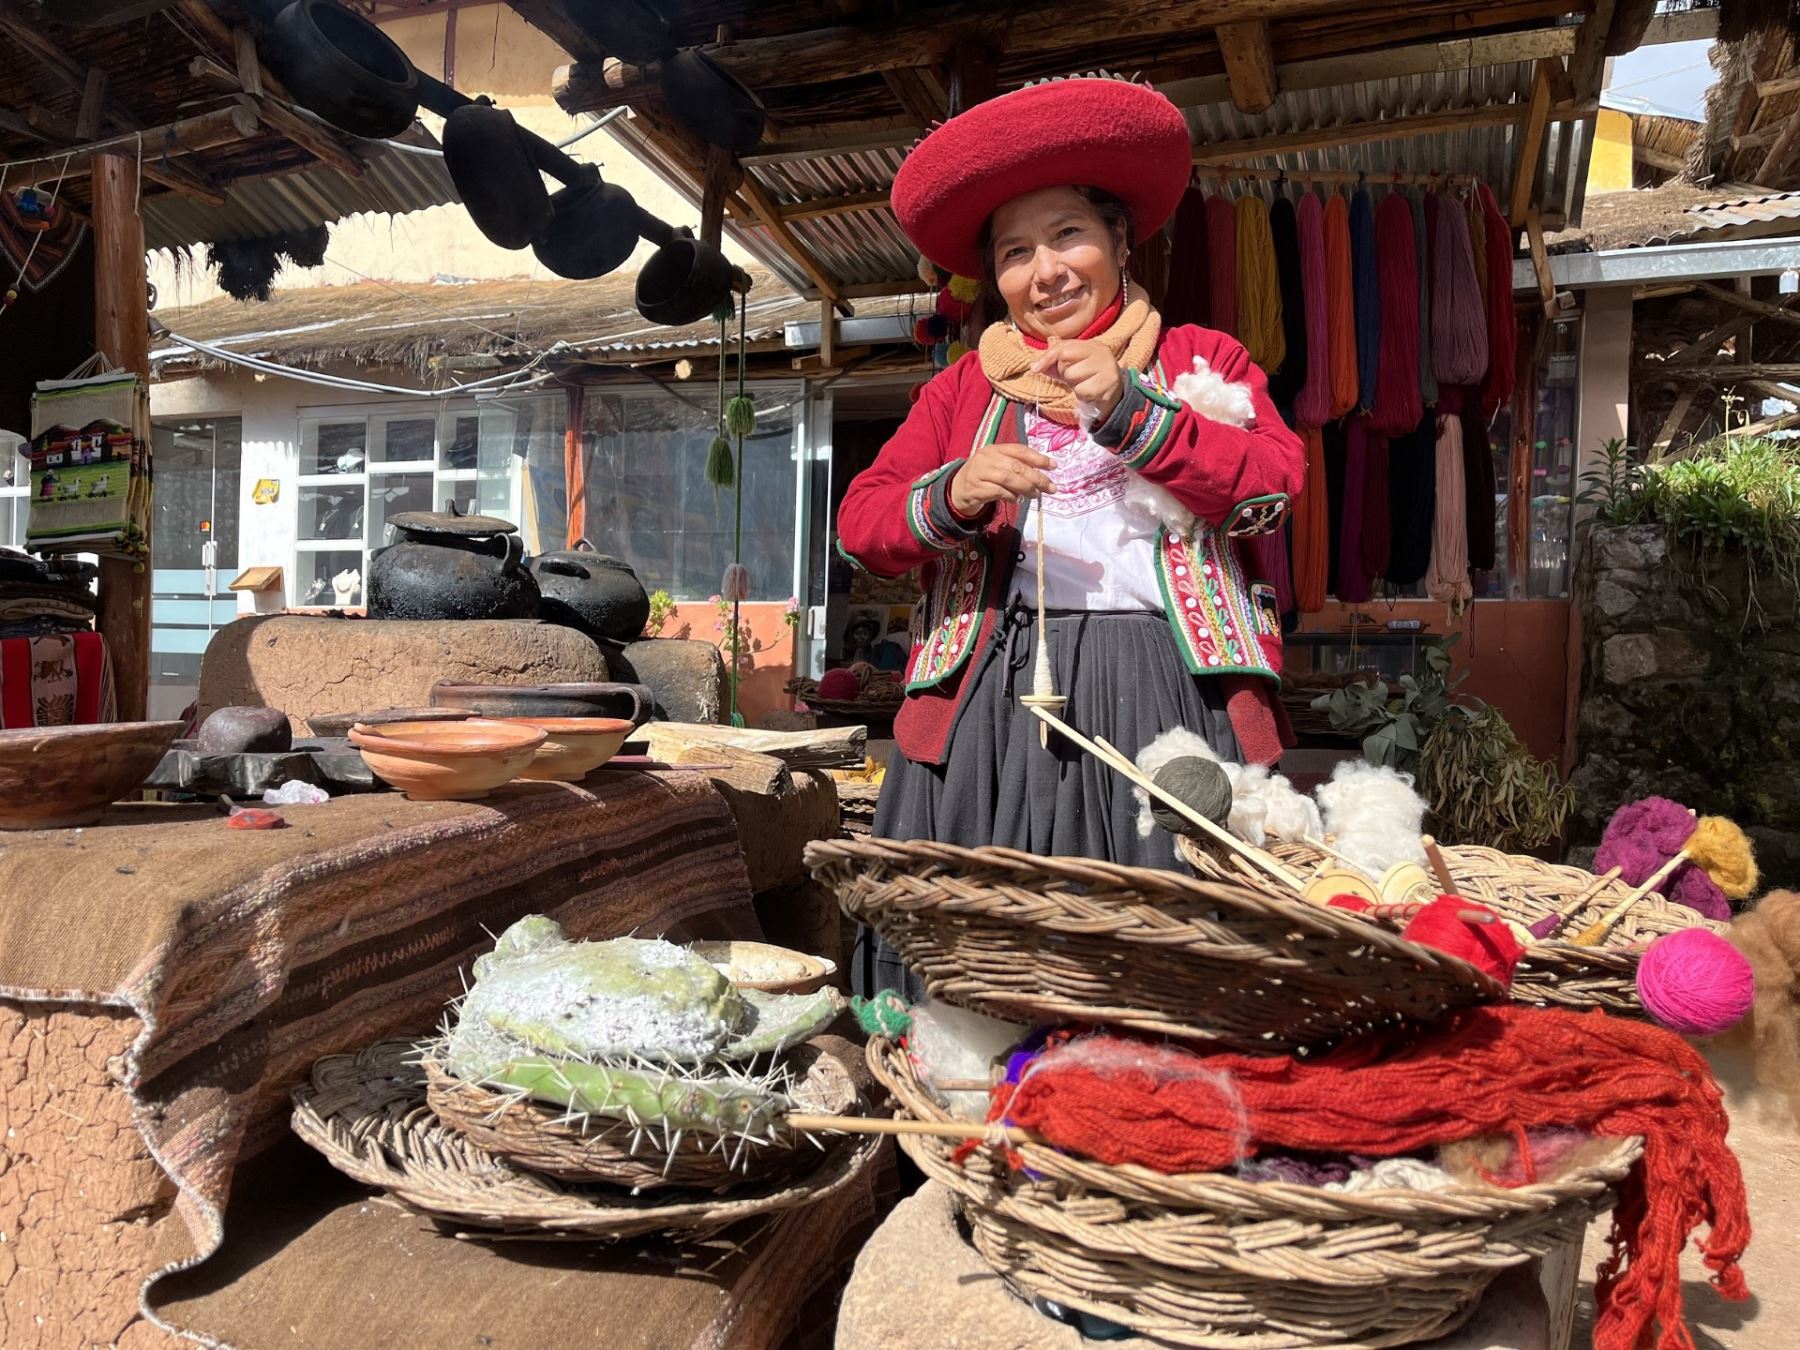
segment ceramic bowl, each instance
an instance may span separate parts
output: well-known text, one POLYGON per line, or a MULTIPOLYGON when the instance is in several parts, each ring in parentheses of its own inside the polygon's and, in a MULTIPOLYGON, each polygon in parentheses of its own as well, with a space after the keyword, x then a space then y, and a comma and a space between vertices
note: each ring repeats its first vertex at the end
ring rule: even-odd
POLYGON ((520 717, 495 719, 509 725, 536 728, 546 733, 547 739, 538 748, 532 761, 518 776, 526 779, 571 782, 578 782, 612 758, 619 750, 632 730, 632 723, 627 719, 598 717, 520 717))
POLYGON ((689 944, 693 953, 715 967, 739 988, 782 994, 811 994, 830 981, 838 969, 834 961, 771 944, 741 940, 708 940, 689 944))
POLYGON ((466 720, 478 714, 470 710, 452 708, 422 707, 418 708, 394 708, 356 713, 323 713, 311 716, 306 719, 310 734, 315 737, 344 738, 354 725, 377 726, 397 722, 420 721, 453 721, 466 720))
POLYGON ((139 786, 150 775, 183 727, 179 721, 119 723, 0 731, 0 829, 17 830, 82 826, 96 821, 110 804, 139 786))
POLYGON ((418 721, 352 726, 348 740, 358 748, 372 772, 413 800, 476 800, 520 775, 548 736, 539 728, 477 718, 458 721, 418 721))

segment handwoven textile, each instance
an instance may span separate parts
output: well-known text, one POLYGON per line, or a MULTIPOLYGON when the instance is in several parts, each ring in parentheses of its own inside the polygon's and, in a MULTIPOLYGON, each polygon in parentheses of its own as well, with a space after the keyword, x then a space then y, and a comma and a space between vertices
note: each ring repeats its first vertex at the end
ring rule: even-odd
POLYGON ((116 720, 116 695, 109 655, 104 639, 94 632, 0 638, 0 729, 85 725, 116 720))
POLYGON ((117 1071, 146 1142, 175 1187, 181 1230, 165 1237, 166 1271, 204 1260, 222 1242, 222 1209, 236 1163, 284 1135, 289 1090, 319 1057, 434 1027, 470 964, 510 922, 530 912, 547 913, 578 938, 706 926, 700 936, 757 934, 736 826, 720 794, 700 775, 652 775, 624 770, 597 774, 584 786, 518 783, 475 803, 417 803, 390 795, 351 797, 288 811, 289 829, 229 832, 214 808, 120 807, 88 830, 15 833, 0 858, 0 999, 127 1007, 145 1028, 117 1071))

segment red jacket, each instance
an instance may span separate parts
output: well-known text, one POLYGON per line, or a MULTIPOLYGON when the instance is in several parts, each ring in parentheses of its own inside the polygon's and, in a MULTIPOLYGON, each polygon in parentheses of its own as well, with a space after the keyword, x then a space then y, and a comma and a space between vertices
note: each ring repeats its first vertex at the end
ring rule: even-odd
MULTIPOLYGON (((1305 477, 1303 443, 1281 420, 1267 394, 1265 377, 1238 341, 1213 330, 1186 325, 1164 331, 1151 372, 1127 371, 1127 395, 1096 438, 1196 515, 1196 529, 1185 538, 1164 531, 1161 552, 1168 615, 1189 669, 1222 677, 1234 726, 1248 762, 1272 763, 1281 754, 1283 720, 1272 694, 1279 682, 1281 641, 1271 588, 1245 578, 1231 536, 1274 528, 1305 477), (1207 418, 1168 391, 1196 358, 1250 394, 1255 417, 1243 427, 1207 418)), ((942 763, 971 662, 992 639, 1018 551, 1017 508, 1005 502, 971 523, 948 508, 948 484, 977 444, 1025 440, 1017 406, 997 397, 972 352, 928 382, 905 422, 870 468, 851 482, 838 514, 839 550, 852 563, 884 578, 923 568, 927 596, 915 613, 907 699, 896 721, 896 741, 910 760, 942 763)))

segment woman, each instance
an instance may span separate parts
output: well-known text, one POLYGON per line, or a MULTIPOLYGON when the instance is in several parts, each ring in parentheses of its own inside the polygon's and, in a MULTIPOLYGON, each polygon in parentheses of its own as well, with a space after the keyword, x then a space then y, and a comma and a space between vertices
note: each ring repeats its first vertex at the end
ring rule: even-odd
MULTIPOLYGON (((840 510, 840 551, 855 564, 886 578, 922 567, 926 594, 915 613, 906 695, 873 831, 879 836, 1090 857, 1143 866, 1174 867, 1173 841, 1159 829, 1143 838, 1129 784, 1052 734, 1047 750, 1017 695, 1031 692, 1037 643, 1036 510, 1043 510, 1048 645, 1055 686, 1071 725, 1134 756, 1165 729, 1187 727, 1228 759, 1272 764, 1282 748, 1274 697, 1282 643, 1271 589, 1244 577, 1231 536, 1274 528, 1303 478, 1303 447, 1269 403, 1264 375, 1229 336, 1196 327, 1167 329, 1125 272, 1131 241, 1162 228, 1185 191, 1192 154, 1185 120, 1151 88, 1108 79, 1068 79, 1030 87, 980 105, 943 124, 914 149, 895 180, 892 203, 906 234, 937 265, 984 281, 991 307, 1008 315, 984 331, 977 349, 933 379, 875 463, 851 483, 840 510)), ((867 941, 856 971, 863 992, 907 984, 892 951, 867 941)))

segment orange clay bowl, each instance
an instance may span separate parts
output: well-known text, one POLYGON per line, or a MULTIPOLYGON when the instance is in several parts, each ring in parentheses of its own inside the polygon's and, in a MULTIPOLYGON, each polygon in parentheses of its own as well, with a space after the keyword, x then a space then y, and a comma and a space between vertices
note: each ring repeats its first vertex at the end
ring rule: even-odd
POLYGON ((619 751, 634 725, 627 719, 597 717, 507 717, 493 720, 509 725, 542 730, 547 737, 519 777, 534 780, 578 782, 612 758, 619 751))
POLYGON ((474 800, 519 776, 548 737, 540 728, 472 717, 462 721, 412 721, 376 725, 356 724, 350 729, 349 741, 358 748, 372 772, 413 800, 474 800))
POLYGON ((180 722, 166 721, 0 730, 0 830, 23 830, 82 826, 97 820, 111 803, 137 788, 154 769, 182 727, 180 722))

